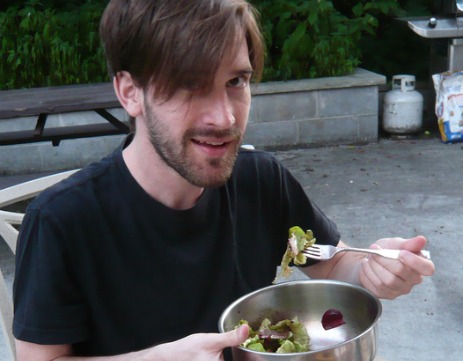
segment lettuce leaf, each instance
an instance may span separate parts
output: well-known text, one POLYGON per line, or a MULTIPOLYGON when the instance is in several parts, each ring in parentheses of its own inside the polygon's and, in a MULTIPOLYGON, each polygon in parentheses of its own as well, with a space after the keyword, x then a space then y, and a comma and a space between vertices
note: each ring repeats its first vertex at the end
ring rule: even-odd
POLYGON ((274 352, 279 354, 286 353, 292 353, 297 352, 294 343, 288 340, 285 340, 281 345, 281 346, 274 352))
MULTIPOLYGON (((310 339, 306 329, 303 324, 299 322, 297 318, 291 320, 287 319, 280 321, 273 325, 267 317, 261 323, 257 332, 250 327, 249 337, 240 346, 256 351, 265 352, 286 353, 305 352, 310 350, 310 339)), ((244 323, 248 324, 247 320, 241 320, 237 328, 244 323)))
POLYGON ((292 261, 296 265, 304 265, 307 260, 306 256, 301 252, 305 249, 313 245, 316 241, 311 230, 307 230, 305 233, 299 226, 294 226, 289 229, 289 236, 287 248, 282 258, 280 266, 280 271, 272 283, 275 284, 280 278, 286 278, 290 277, 293 271, 290 265, 292 261))

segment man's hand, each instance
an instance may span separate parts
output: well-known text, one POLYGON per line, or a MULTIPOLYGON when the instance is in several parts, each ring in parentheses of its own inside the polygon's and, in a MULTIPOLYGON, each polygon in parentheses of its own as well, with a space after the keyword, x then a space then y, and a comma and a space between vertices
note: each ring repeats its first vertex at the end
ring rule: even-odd
POLYGON ((172 342, 163 344, 144 350, 117 356, 93 357, 85 357, 71 356, 72 350, 71 345, 40 345, 17 340, 18 361, 26 361, 30 360, 37 361, 82 361, 86 360, 99 361, 125 361, 129 360, 146 361, 202 361, 206 360, 211 361, 224 361, 223 353, 223 349, 239 345, 245 341, 249 334, 249 325, 243 325, 240 327, 226 333, 193 334, 182 339, 172 342))
POLYGON ((362 260, 362 265, 359 272, 359 282, 365 287, 381 298, 389 299, 393 299, 401 295, 408 294, 414 286, 421 283, 424 276, 429 276, 433 275, 435 268, 433 262, 424 258, 419 254, 426 244, 426 239, 422 236, 418 236, 410 239, 396 238, 387 238, 381 239, 371 246, 372 249, 398 249, 402 250, 398 260, 393 260, 371 255, 362 260))
MULTIPOLYGON (((156 351, 156 357, 152 360, 200 361, 224 361, 222 350, 228 347, 238 346, 246 340, 249 334, 249 325, 243 325, 240 327, 226 333, 193 334, 177 341, 160 345, 154 348, 156 351)), ((148 356, 145 360, 151 360, 148 356)))

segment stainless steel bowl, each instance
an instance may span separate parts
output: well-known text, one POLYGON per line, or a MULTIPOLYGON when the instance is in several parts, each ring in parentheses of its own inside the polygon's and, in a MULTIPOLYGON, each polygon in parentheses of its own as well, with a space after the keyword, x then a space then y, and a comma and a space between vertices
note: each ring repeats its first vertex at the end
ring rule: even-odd
POLYGON ((240 298, 231 304, 222 314, 219 321, 219 331, 224 332, 232 330, 243 319, 248 321, 253 328, 257 329, 264 318, 269 318, 272 322, 297 317, 305 326, 310 337, 311 351, 302 353, 284 354, 279 354, 258 352, 236 346, 232 350, 234 361, 348 361, 372 361, 376 353, 377 324, 382 312, 381 302, 370 292, 360 287, 341 282, 324 280, 309 280, 282 283, 257 290, 240 298), (326 331, 321 324, 322 316, 329 309, 338 309, 343 315, 346 324, 326 331))

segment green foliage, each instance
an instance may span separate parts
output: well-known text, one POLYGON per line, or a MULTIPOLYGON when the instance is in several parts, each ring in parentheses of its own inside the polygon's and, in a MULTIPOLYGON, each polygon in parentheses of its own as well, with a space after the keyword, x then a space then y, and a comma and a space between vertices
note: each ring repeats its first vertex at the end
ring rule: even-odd
POLYGON ((447 40, 443 39, 438 41, 423 38, 419 36, 410 29, 405 21, 398 19, 412 17, 429 16, 434 13, 434 0, 403 0, 401 3, 401 9, 391 16, 379 15, 379 25, 374 35, 367 35, 362 37, 359 43, 359 48, 362 54, 361 63, 362 67, 381 74, 385 75, 389 78, 396 74, 406 73, 415 75, 417 79, 426 80, 430 79, 431 45, 443 42, 444 53, 447 49, 447 40))
MULTIPOLYGON (((428 75, 429 61, 429 43, 412 32, 403 21, 394 20, 399 17, 428 15, 431 11, 435 0, 250 0, 260 11, 268 51, 267 62, 263 80, 281 80, 343 75, 352 73, 357 65, 388 76, 400 73, 408 73, 423 77, 428 75)), ((108 80, 105 62, 98 35, 99 20, 108 0, 25 0, 19 5, 17 0, 1 0, 0 13, 0 89, 5 89, 99 82, 108 80)))
MULTIPOLYGON (((43 8, 50 8, 62 10, 63 9, 70 9, 82 6, 83 5, 88 2, 94 2, 92 3, 98 2, 102 4, 107 4, 108 0, 71 0, 73 1, 65 0, 41 0, 40 3, 43 8)), ((12 6, 18 6, 21 4, 23 5, 29 1, 27 0, 1 0, 0 7, 0 11, 3 11, 7 9, 12 6)))
POLYGON ((0 61, 0 88, 6 89, 26 87, 41 87, 46 86, 108 81, 104 58, 98 35, 98 25, 103 9, 103 5, 88 0, 75 11, 70 8, 59 13, 54 9, 43 7, 38 0, 30 0, 19 6, 12 6, 0 14, 0 27, 1 51, 3 55, 0 61))
POLYGON ((375 30, 378 26, 378 15, 393 13, 399 9, 399 5, 395 0, 357 1, 351 8, 351 13, 347 15, 342 13, 335 8, 333 1, 325 0, 253 0, 254 4, 259 10, 268 48, 268 63, 264 76, 264 80, 281 80, 343 75, 352 73, 360 63, 361 55, 359 45, 360 40, 364 34, 375 35, 375 30))

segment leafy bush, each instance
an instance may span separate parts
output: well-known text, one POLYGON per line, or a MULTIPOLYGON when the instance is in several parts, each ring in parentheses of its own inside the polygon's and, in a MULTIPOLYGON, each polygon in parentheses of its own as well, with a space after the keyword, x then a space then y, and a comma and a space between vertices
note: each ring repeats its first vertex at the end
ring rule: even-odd
POLYGON ((106 67, 98 34, 98 25, 104 5, 90 1, 86 2, 76 11, 71 8, 58 13, 55 9, 45 8, 36 0, 29 0, 22 6, 11 6, 4 12, 0 13, 0 33, 2 58, 0 62, 0 87, 6 89, 26 87, 35 87, 108 81, 106 67))
MULTIPOLYGON (((428 14, 433 0, 250 0, 259 10, 268 49, 267 64, 263 80, 280 80, 342 75, 352 73, 357 65, 387 75, 405 72, 424 74, 429 65, 429 45, 410 30, 394 26, 396 17, 428 14)), ((99 82, 108 80, 105 62, 98 35, 98 24, 107 0, 26 0, 20 6, 17 0, 2 0, 0 7, 0 89, 32 87, 99 82)))
POLYGON ((268 47, 268 66, 264 76, 264 80, 280 80, 345 75, 353 72, 360 63, 361 55, 359 45, 359 41, 364 34, 374 35, 378 24, 377 14, 391 14, 399 9, 399 5, 395 0, 357 1, 351 8, 350 17, 342 13, 335 8, 333 1, 325 0, 253 0, 254 5, 259 9, 268 47))

